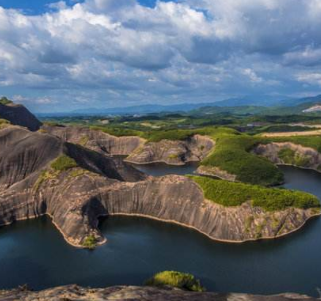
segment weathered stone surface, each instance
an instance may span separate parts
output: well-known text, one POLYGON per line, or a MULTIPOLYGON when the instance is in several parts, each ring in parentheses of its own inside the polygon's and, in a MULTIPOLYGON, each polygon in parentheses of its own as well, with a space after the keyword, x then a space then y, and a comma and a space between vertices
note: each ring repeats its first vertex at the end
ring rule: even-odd
POLYGON ((315 149, 296 144, 289 142, 273 142, 268 144, 261 144, 256 147, 253 151, 257 154, 263 156, 267 158, 272 162, 276 164, 287 164, 283 160, 279 158, 278 154, 280 150, 285 149, 291 149, 297 154, 301 156, 306 159, 304 166, 298 166, 302 167, 315 170, 321 172, 321 154, 317 151, 315 149))
POLYGON ((15 125, 19 125, 27 128, 32 131, 37 131, 40 127, 42 125, 40 121, 29 111, 22 105, 12 103, 6 105, 0 104, 0 118, 5 119, 11 122, 11 124, 15 125))
POLYGON ((133 152, 134 150, 143 145, 145 140, 141 138, 133 136, 134 137, 116 137, 108 134, 101 131, 96 130, 92 130, 88 128, 82 127, 49 126, 45 125, 41 128, 46 132, 62 139, 65 141, 80 145, 98 152, 103 153, 110 155, 121 155, 126 156, 133 152))
POLYGON ((259 208, 254 208, 247 204, 237 207, 224 207, 205 199, 202 190, 194 181, 186 177, 173 175, 161 177, 148 177, 122 161, 64 141, 51 135, 31 132, 18 127, 11 127, 0 130, 0 225, 6 225, 18 220, 36 217, 47 213, 70 244, 81 247, 89 234, 95 236, 98 243, 104 243, 105 239, 98 229, 98 217, 113 214, 135 215, 148 217, 169 222, 173 222, 196 229, 213 239, 231 242, 240 242, 264 238, 274 238, 299 229, 310 218, 319 213, 311 210, 288 209, 280 212, 268 213, 259 208), (69 170, 56 172, 50 168, 51 161, 62 155, 67 155, 77 161, 78 167, 69 170))
POLYGON ((200 161, 207 156, 214 146, 214 141, 208 137, 196 135, 184 141, 177 141, 163 140, 159 142, 149 142, 139 137, 117 137, 95 130, 91 130, 88 128, 78 127, 48 126, 44 125, 41 129, 68 142, 82 145, 93 150, 111 155, 122 155, 127 156, 126 161, 137 164, 146 164, 158 162, 162 162, 173 165, 183 165, 187 162, 194 161, 200 161))
POLYGON ((181 141, 177 141, 163 140, 159 142, 149 142, 138 148, 127 157, 126 161, 137 164, 146 164, 158 162, 163 162, 167 164, 174 165, 183 165, 187 162, 195 161, 198 162, 205 158, 207 156, 214 146, 214 141, 207 137, 199 135, 195 135, 187 140, 181 141))
POLYGON ((215 166, 206 166, 203 165, 199 166, 196 172, 197 174, 201 175, 214 177, 229 181, 235 182, 236 180, 236 175, 231 174, 226 171, 222 170, 219 168, 215 166))
POLYGON ((304 295, 292 294, 283 294, 271 296, 264 296, 245 294, 236 294, 230 293, 226 294, 222 294, 207 292, 203 293, 189 292, 177 289, 169 288, 140 287, 134 286, 118 286, 99 289, 88 288, 84 288, 74 285, 68 285, 70 286, 59 287, 45 290, 38 292, 33 292, 22 288, 9 291, 0 291, 0 301, 64 301, 106 301, 110 300, 117 301, 188 301, 273 301, 315 301, 320 299, 309 297, 304 295))

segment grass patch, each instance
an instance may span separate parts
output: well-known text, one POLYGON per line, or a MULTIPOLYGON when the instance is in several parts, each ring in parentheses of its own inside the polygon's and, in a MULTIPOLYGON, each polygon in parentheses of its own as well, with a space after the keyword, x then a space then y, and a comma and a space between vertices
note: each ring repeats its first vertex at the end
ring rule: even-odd
POLYGON ((154 275, 153 277, 148 280, 147 280, 145 284, 149 286, 157 286, 155 287, 169 286, 182 289, 189 291, 201 292, 205 291, 205 288, 201 286, 200 281, 196 279, 193 275, 187 273, 183 273, 174 271, 164 271, 154 275))
POLYGON ((282 183, 283 179, 283 174, 276 166, 267 159, 256 155, 250 152, 254 147, 262 141, 262 139, 246 135, 230 135, 216 139, 216 145, 214 151, 206 158, 201 163, 201 165, 208 166, 215 166, 231 174, 236 175, 236 180, 247 183, 253 184, 257 184, 266 186, 270 186, 282 183))
POLYGON ((274 137, 273 140, 275 142, 291 142, 295 144, 298 144, 303 146, 312 148, 321 153, 321 139, 320 135, 316 136, 302 136, 284 137, 274 137))
POLYGON ((135 130, 131 130, 131 129, 117 127, 107 126, 90 126, 89 128, 92 130, 101 131, 108 134, 119 137, 128 136, 137 136, 141 137, 143 136, 143 132, 135 130))
POLYGON ((81 176, 90 172, 86 170, 81 168, 77 168, 72 170, 69 173, 69 177, 74 178, 79 177, 77 176, 81 176))
POLYGON ((60 172, 49 170, 43 170, 34 185, 33 189, 36 191, 38 191, 41 185, 46 181, 51 179, 55 179, 59 173, 60 172))
POLYGON ((83 247, 87 248, 88 249, 94 249, 97 245, 97 241, 94 235, 90 234, 91 235, 88 235, 85 239, 83 243, 83 247))
POLYGON ((51 168, 56 171, 65 171, 72 168, 78 167, 78 166, 75 160, 65 155, 59 157, 51 164, 51 168))
POLYGON ((299 153, 289 148, 283 148, 278 152, 278 156, 284 163, 289 164, 295 165, 301 167, 307 167, 310 162, 310 158, 299 153))
POLYGON ((6 97, 2 97, 1 99, 0 97, 0 104, 5 105, 12 104, 13 102, 6 97))
POLYGON ((320 202, 316 197, 310 194, 302 192, 276 188, 267 188, 255 185, 250 185, 242 183, 236 183, 197 176, 190 176, 203 190, 205 198, 221 205, 226 206, 239 206, 246 202, 251 201, 253 206, 262 208, 266 211, 280 211, 292 207, 301 209, 320 208, 320 202))
POLYGON ((8 120, 4 119, 0 119, 0 129, 1 129, 5 128, 11 124, 8 120))
POLYGON ((89 137, 87 136, 82 136, 78 143, 79 145, 84 146, 88 143, 89 139, 89 137))

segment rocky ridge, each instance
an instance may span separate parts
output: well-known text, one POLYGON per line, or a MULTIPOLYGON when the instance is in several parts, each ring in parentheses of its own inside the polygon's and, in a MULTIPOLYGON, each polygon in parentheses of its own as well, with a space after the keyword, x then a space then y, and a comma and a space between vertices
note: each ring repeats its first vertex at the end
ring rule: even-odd
POLYGON ((66 141, 73 143, 80 144, 90 149, 110 155, 117 156, 117 155, 128 156, 125 161, 136 164, 147 164, 161 162, 171 165, 183 165, 188 162, 195 161, 200 161, 207 156, 214 146, 213 140, 207 137, 199 135, 195 135, 183 141, 176 141, 164 140, 157 142, 148 142, 144 139, 135 136, 117 137, 108 134, 98 130, 94 130, 83 127, 75 127, 53 126, 43 125, 42 130, 58 137, 66 141))
POLYGON ((184 165, 185 163, 193 161, 198 162, 204 159, 210 152, 213 148, 214 144, 213 140, 205 136, 198 135, 194 135, 186 140, 180 141, 163 140, 159 142, 150 142, 146 143, 131 153, 126 159, 126 161, 137 164, 147 164, 151 163, 162 162, 171 165, 184 165))
POLYGON ((312 148, 289 142, 273 142, 266 144, 259 144, 253 151, 255 154, 266 157, 268 159, 272 162, 276 164, 287 165, 285 164, 295 165, 301 167, 315 170, 321 172, 321 154, 316 150, 312 148), (297 159, 293 158, 293 162, 289 163, 284 161, 283 159, 279 157, 279 152, 286 149, 292 150, 294 155, 297 159))
POLYGON ((59 287, 45 290, 38 292, 34 292, 23 288, 6 291, 0 291, 0 301, 59 301, 57 300, 74 301, 88 300, 93 301, 106 301, 110 300, 117 301, 132 301, 136 300, 143 301, 228 301, 311 301, 321 300, 319 299, 297 294, 283 294, 271 296, 264 296, 245 294, 241 294, 233 293, 223 294, 208 292, 189 292, 178 289, 170 288, 141 287, 133 286, 119 286, 95 289, 91 288, 84 288, 74 285, 68 285, 70 286, 59 287))
POLYGON ((99 217, 110 215, 137 215, 175 223, 195 229, 213 239, 228 242, 240 242, 265 238, 273 238, 285 235, 302 227, 308 219, 320 213, 312 209, 304 210, 291 208, 276 212, 266 212, 247 203, 237 207, 224 207, 205 199, 202 189, 192 180, 186 177, 174 175, 159 177, 147 176, 123 161, 63 140, 55 136, 39 132, 31 132, 18 126, 10 126, 0 130, 0 225, 6 225, 18 220, 33 218, 46 214, 50 215, 68 243, 81 248, 88 237, 93 237, 97 244, 103 244, 106 240, 98 229, 99 217), (73 164, 70 168, 55 170, 51 163, 62 157, 70 158, 73 164))
POLYGON ((109 155, 118 156, 127 156, 138 148, 144 144, 145 140, 139 137, 134 136, 118 137, 108 134, 98 130, 92 130, 87 127, 83 127, 57 126, 53 126, 45 125, 41 128, 43 132, 47 133, 60 138, 65 141, 68 142, 81 145, 89 149, 102 153, 109 155))
POLYGON ((22 105, 9 102, 11 103, 5 104, 0 103, 0 119, 4 119, 9 121, 11 124, 25 127, 32 131, 37 131, 40 127, 42 125, 40 121, 28 110, 22 105))

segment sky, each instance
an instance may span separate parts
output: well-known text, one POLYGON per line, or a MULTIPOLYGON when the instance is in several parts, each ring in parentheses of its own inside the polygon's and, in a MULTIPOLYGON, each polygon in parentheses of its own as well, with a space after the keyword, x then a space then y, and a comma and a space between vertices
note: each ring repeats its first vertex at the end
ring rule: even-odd
POLYGON ((64 112, 78 109, 120 107, 149 104, 206 103, 230 98, 248 96, 262 98, 262 96, 285 97, 303 97, 321 94, 321 0, 181 0, 177 1, 145 0, 71 0, 58 2, 47 0, 0 0, 0 95, 6 95, 17 102, 22 103, 35 112, 64 112))

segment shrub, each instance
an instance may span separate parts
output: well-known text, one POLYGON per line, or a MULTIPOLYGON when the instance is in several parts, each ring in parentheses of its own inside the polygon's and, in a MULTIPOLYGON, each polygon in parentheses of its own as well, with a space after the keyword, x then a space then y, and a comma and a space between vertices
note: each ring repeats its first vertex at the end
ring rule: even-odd
POLYGON ((190 176, 203 190, 205 198, 221 205, 226 206, 239 206, 246 202, 251 201, 252 205, 256 207, 260 207, 267 211, 277 211, 286 209, 292 207, 301 209, 320 208, 320 202, 316 197, 310 194, 302 192, 276 188, 267 188, 255 185, 251 185, 242 183, 235 183, 221 180, 217 180, 205 177, 195 176, 190 176))
POLYGON ((146 285, 151 286, 169 286, 178 288, 183 289, 189 291, 201 292, 205 291, 205 288, 201 286, 200 281, 196 279, 195 278, 194 276, 190 274, 173 271, 164 271, 154 275, 152 278, 146 281, 146 285))
POLYGON ((126 136, 142 136, 143 134, 142 132, 135 130, 134 130, 123 128, 108 126, 90 126, 91 131, 92 130, 101 131, 108 134, 119 137, 126 136))
POLYGON ((262 142, 262 139, 245 135, 230 135, 216 139, 216 145, 214 151, 206 158, 201 163, 203 166, 214 166, 235 175, 237 180, 243 182, 253 184, 257 184, 266 186, 270 186, 282 183, 283 179, 283 174, 278 168, 267 159, 256 155, 250 152, 258 143, 262 142))
POLYGON ((94 249, 97 245, 97 241, 94 235, 90 234, 91 235, 88 235, 85 239, 83 243, 83 247, 87 248, 88 249, 94 249))
POLYGON ((10 122, 8 120, 4 119, 0 119, 0 125, 5 124, 10 124, 10 122))
POLYGON ((283 148, 278 152, 278 156, 284 163, 289 164, 294 164, 295 155, 295 151, 289 148, 283 148))
POLYGON ((1 97, 3 98, 0 98, 0 104, 5 105, 7 105, 13 103, 12 101, 5 97, 1 97))
POLYGON ((8 120, 4 119, 0 119, 0 129, 5 128, 9 125, 10 125, 10 122, 8 120))
POLYGON ((284 163, 289 164, 295 165, 301 167, 305 167, 309 164, 310 160, 310 157, 306 156, 303 155, 289 148, 283 148, 278 152, 278 156, 284 163))
POLYGON ((58 157, 53 163, 52 161, 51 168, 54 169, 56 171, 64 171, 78 166, 75 160, 65 155, 58 157))

